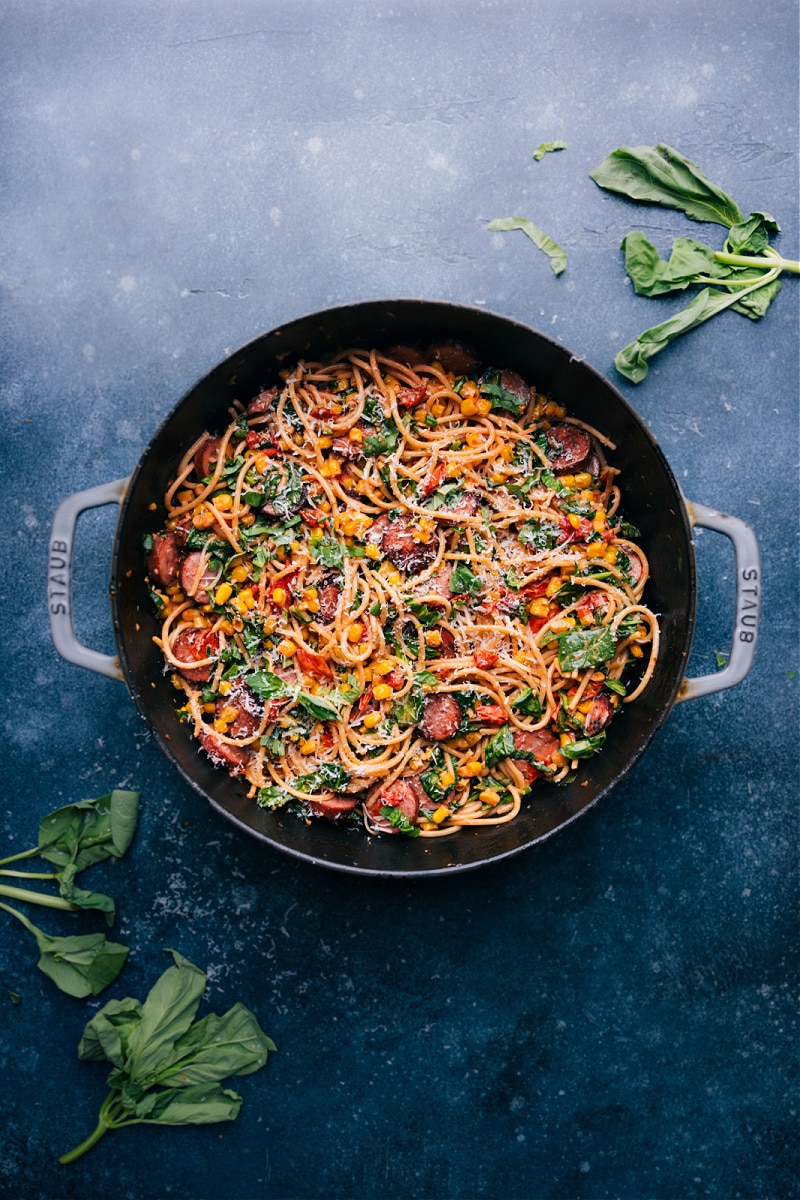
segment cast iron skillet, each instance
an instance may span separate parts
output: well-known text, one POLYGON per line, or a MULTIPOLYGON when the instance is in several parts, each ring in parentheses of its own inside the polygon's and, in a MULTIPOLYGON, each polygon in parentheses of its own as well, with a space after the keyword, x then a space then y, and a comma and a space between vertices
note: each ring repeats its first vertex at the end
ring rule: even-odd
POLYGON ((49 609, 54 646, 70 661, 123 679, 158 744, 188 782, 233 824, 272 847, 314 863, 348 872, 384 876, 423 876, 461 871, 509 856, 549 837, 598 802, 640 758, 677 701, 737 684, 749 670, 755 648, 758 607, 759 552, 752 531, 739 520, 685 502, 667 462, 645 426, 618 391, 594 369, 549 338, 509 318, 466 306, 423 300, 369 301, 326 310, 294 320, 252 341, 219 364, 184 397, 155 434, 130 477, 68 497, 55 514, 50 551, 49 609), (165 514, 149 507, 162 498, 177 461, 201 431, 225 426, 227 406, 236 398, 245 401, 277 379, 277 372, 300 357, 319 358, 351 346, 368 348, 449 338, 470 344, 484 363, 513 369, 574 415, 596 426, 618 445, 610 460, 621 469, 624 516, 638 526, 651 569, 645 599, 661 619, 662 647, 656 671, 645 693, 612 722, 603 752, 581 768, 576 781, 564 786, 537 784, 514 822, 484 829, 468 828, 446 838, 414 840, 399 836, 369 837, 361 830, 318 819, 309 826, 290 813, 263 811, 246 798, 246 785, 214 767, 174 714, 175 695, 152 637, 159 629, 144 584, 143 534, 161 528, 165 514), (732 539, 737 559, 737 613, 729 665, 721 673, 698 680, 683 680, 695 622, 695 561, 690 530, 695 523, 716 529, 732 539), (112 559, 111 606, 119 659, 81 647, 73 634, 69 585, 74 527, 81 510, 113 502, 121 505, 112 559))

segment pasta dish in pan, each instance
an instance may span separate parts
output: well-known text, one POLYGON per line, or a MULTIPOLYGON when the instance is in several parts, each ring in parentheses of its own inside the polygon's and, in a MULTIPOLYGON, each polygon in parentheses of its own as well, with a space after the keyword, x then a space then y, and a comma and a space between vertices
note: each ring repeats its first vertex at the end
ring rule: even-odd
POLYGON ((605 457, 614 448, 601 432, 570 416, 512 370, 479 363, 469 348, 450 341, 424 348, 399 345, 382 351, 351 350, 328 362, 302 361, 281 373, 280 382, 231 407, 223 431, 205 432, 186 450, 164 498, 166 518, 161 530, 145 537, 149 586, 163 623, 157 641, 178 692, 178 713, 212 761, 246 781, 253 801, 267 808, 289 806, 302 816, 363 822, 368 832, 442 838, 464 826, 512 822, 536 780, 564 782, 602 747, 611 720, 647 686, 658 654, 658 619, 642 600, 649 569, 634 528, 622 520, 617 472, 605 457))

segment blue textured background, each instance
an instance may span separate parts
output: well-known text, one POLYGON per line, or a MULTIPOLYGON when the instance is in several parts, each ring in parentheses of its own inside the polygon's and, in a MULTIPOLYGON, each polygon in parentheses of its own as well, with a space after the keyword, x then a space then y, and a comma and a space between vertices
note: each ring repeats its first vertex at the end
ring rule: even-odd
MULTIPOLYGON (((144 995, 167 963, 162 947, 173 946, 210 973, 206 1009, 249 1003, 280 1048, 265 1070, 236 1083, 246 1102, 235 1124, 198 1129, 137 1128, 109 1135, 75 1167, 59 1168, 54 1159, 92 1130, 105 1071, 76 1061, 84 1021, 99 1005, 64 998, 36 969, 33 941, 4 914, 0 942, 0 1193, 10 1197, 127 1198, 466 1197, 780 1200, 797 1194, 797 514, 798 280, 792 278, 761 323, 725 313, 663 354, 639 388, 615 376, 613 354, 679 302, 636 299, 624 276, 618 242, 630 227, 645 229, 664 253, 677 233, 721 241, 720 229, 689 224, 680 213, 632 205, 598 190, 587 175, 613 147, 666 141, 699 163, 744 209, 770 210, 783 225, 777 248, 798 257, 798 15, 795 1, 448 0, 444 2, 181 0, 5 0, 0 9, 2 220, 2 584, 3 854, 32 845, 39 817, 53 806, 123 785, 142 790, 141 829, 126 859, 94 870, 90 884, 115 895, 131 960, 107 996, 144 995), (764 561, 764 618, 755 668, 739 688, 677 707, 645 759, 601 805, 551 842, 496 869, 412 885, 319 872, 252 843, 215 816, 153 747, 122 685, 61 662, 49 643, 45 593, 47 535, 56 504, 69 493, 128 474, 157 425, 194 381, 233 348, 282 321, 329 304, 395 294, 486 304, 554 335, 616 381, 654 432, 689 498, 740 515, 756 529, 764 561), (566 248, 570 265, 559 279, 523 235, 487 235, 488 219, 526 214, 566 248), (569 149, 533 162, 533 148, 556 137, 569 149)), ((699 619, 690 673, 705 673, 728 648, 733 608, 732 554, 723 538, 698 535, 699 619)), ((80 638, 100 650, 113 650, 106 594, 114 510, 81 519, 74 586, 80 638)), ((38 915, 50 932, 95 928, 91 916, 38 915)))

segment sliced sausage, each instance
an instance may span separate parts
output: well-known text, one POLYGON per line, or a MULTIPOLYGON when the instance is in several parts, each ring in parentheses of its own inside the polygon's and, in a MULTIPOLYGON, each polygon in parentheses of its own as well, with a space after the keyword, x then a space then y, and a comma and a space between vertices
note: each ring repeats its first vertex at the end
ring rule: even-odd
POLYGON ((424 701, 423 715, 418 724, 418 729, 423 736, 431 740, 440 741, 452 738, 460 727, 462 718, 460 706, 454 696, 449 693, 437 693, 427 697, 424 701))
POLYGON ((437 360, 445 370, 458 375, 466 374, 475 370, 478 365, 478 361, 474 354, 467 346, 460 342, 448 340, 431 344, 426 351, 427 361, 437 360))
POLYGON ((401 389, 397 392, 396 401, 399 407, 407 409, 412 409, 420 404, 427 398, 428 390, 428 382, 426 381, 415 387, 401 389))
POLYGON ((450 513, 468 516, 475 516, 482 502, 482 498, 478 492, 472 491, 465 491, 458 500, 456 504, 446 510, 450 513))
MULTIPOLYGON (((516 749, 533 754, 537 760, 543 763, 547 763, 551 756, 559 747, 559 740, 548 728, 532 731, 514 731, 514 744, 516 749)), ((540 774, 534 764, 526 760, 511 759, 515 766, 526 781, 532 783, 540 774)))
POLYGON ((153 545, 147 560, 148 572, 152 581, 167 588, 175 581, 180 557, 178 542, 175 532, 159 533, 154 536, 153 545))
POLYGON ((338 793, 305 802, 310 814, 331 819, 349 815, 357 806, 360 800, 355 796, 349 796, 338 793))
POLYGON ((383 832, 397 832, 380 810, 385 807, 397 808, 411 824, 416 822, 419 811, 421 788, 417 780, 407 779, 399 779, 369 799, 366 803, 365 807, 373 826, 383 832))
POLYGON ((419 535, 410 516, 400 516, 392 523, 385 513, 375 521, 367 533, 366 540, 378 546, 397 568, 406 572, 417 573, 428 567, 434 560, 438 552, 438 539, 432 539, 428 542, 419 542, 419 535))
POLYGON ((185 629, 177 636, 171 646, 172 652, 179 665, 178 670, 188 681, 200 683, 208 681, 215 669, 213 663, 206 663, 200 666, 193 665, 208 658, 215 659, 219 651, 219 637, 216 632, 206 629, 185 629))
POLYGON ((559 423, 551 427, 546 433, 547 440, 553 452, 548 455, 554 472, 571 472, 579 468, 592 452, 591 436, 584 430, 568 423, 559 423))
POLYGON ((440 628, 441 638, 441 643, 437 657, 445 659, 457 658, 457 644, 456 639, 452 631, 446 628, 440 628))
POLYGON ((423 364, 426 360, 421 350, 415 347, 402 344, 398 344, 387 348, 383 353, 385 357, 393 361, 413 367, 423 364))
POLYGON ((520 397, 527 406, 531 398, 531 389, 522 376, 517 373, 510 370, 503 370, 499 379, 500 386, 506 390, 520 397))
POLYGON ((449 585, 450 577, 452 570, 452 564, 444 560, 435 575, 424 585, 427 592, 440 596, 445 599, 450 600, 452 596, 449 585))
POLYGON ((219 718, 227 709, 237 709, 237 715, 226 731, 228 737, 245 740, 253 737, 259 730, 263 713, 263 703, 243 679, 235 679, 228 695, 216 700, 215 715, 219 718))
POLYGON ((212 464, 217 460, 221 439, 207 435, 205 440, 196 451, 193 459, 196 476, 201 480, 212 474, 213 469, 212 464))
POLYGON ((202 551, 192 551, 184 559, 180 569, 180 578, 181 586, 186 595, 192 597, 200 604, 207 604, 210 600, 209 588, 213 587, 218 574, 208 566, 207 559, 202 551))
POLYGON ((624 552, 628 557, 630 565, 628 573, 635 583, 638 583, 642 576, 644 570, 642 561, 638 554, 633 553, 626 549, 624 552))
POLYGON ((326 581, 319 587, 318 594, 319 609, 316 615, 318 620, 325 624, 330 624, 335 620, 341 595, 341 589, 335 581, 326 581))
POLYGON ((584 720, 584 729, 587 737, 593 737, 604 729, 610 723, 615 711, 610 698, 606 693, 602 692, 595 697, 590 710, 584 720))
POLYGON ((193 526, 191 513, 187 513, 176 523, 174 531, 176 542, 179 548, 183 549, 193 526))
POLYGON ((333 438, 331 445, 332 454, 339 459, 354 460, 363 454, 361 443, 351 440, 348 436, 333 438))
POLYGON ((247 416, 253 416, 260 415, 270 411, 278 394, 277 386, 263 390, 248 403, 247 410, 247 416))
POLYGON ((215 765, 223 766, 233 775, 238 775, 244 772, 250 758, 250 752, 248 748, 226 743, 214 730, 205 728, 198 735, 199 740, 206 753, 215 765))

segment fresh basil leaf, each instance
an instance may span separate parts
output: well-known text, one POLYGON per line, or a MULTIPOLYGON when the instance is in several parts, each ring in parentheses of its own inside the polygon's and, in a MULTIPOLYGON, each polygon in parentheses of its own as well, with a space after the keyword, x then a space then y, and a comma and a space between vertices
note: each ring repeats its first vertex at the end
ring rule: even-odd
POLYGON ((420 601, 411 600, 407 602, 406 607, 411 611, 422 626, 426 629, 431 628, 440 622, 444 614, 443 609, 436 607, 432 607, 420 601))
POLYGON ((142 1086, 149 1086, 150 1081, 157 1077, 171 1059, 175 1043, 187 1032, 196 1014, 206 983, 206 975, 176 951, 170 950, 175 965, 165 971, 150 991, 142 1006, 141 1019, 130 1035, 125 1070, 131 1080, 142 1086))
POLYGON ((245 675, 244 681, 250 689, 263 699, 288 698, 294 695, 294 689, 281 677, 265 669, 260 669, 245 675))
POLYGON ((602 188, 635 200, 681 210, 693 220, 731 227, 742 223, 744 218, 734 200, 720 188, 712 183, 697 165, 666 144, 660 143, 655 146, 621 147, 611 153, 599 166, 588 174, 602 188))
POLYGON ((511 706, 513 711, 536 718, 542 715, 543 709, 538 694, 534 693, 530 687, 526 687, 512 702, 511 706))
POLYGON ((167 1073, 160 1075, 157 1081, 160 1087, 179 1088, 217 1082, 233 1075, 241 1076, 252 1073, 265 1065, 269 1051, 276 1050, 273 1041, 263 1033, 253 1013, 241 1003, 237 1003, 221 1017, 213 1013, 194 1023, 174 1047, 175 1061, 167 1073))
POLYGON ((604 681, 604 686, 609 690, 621 696, 625 696, 627 693, 627 689, 625 685, 621 680, 612 678, 606 678, 604 681))
POLYGON ((139 793, 115 788, 111 793, 94 800, 86 800, 62 807, 47 815, 39 825, 38 843, 42 857, 60 867, 73 866, 75 873, 110 857, 120 858, 127 850, 134 835, 138 817, 139 793))
POLYGON ((277 808, 282 807, 293 800, 291 794, 280 788, 277 785, 271 784, 256 790, 256 801, 259 807, 266 808, 277 808))
POLYGON ((141 1019, 142 1005, 138 1000, 128 998, 121 1000, 110 1000, 95 1014, 87 1024, 78 1047, 78 1058, 82 1061, 107 1061, 120 1068, 124 1067, 129 1034, 141 1019))
POLYGON ((108 941, 102 933, 62 937, 50 936, 34 926, 29 926, 34 933, 41 956, 37 965, 63 992, 77 998, 97 995, 117 978, 128 956, 129 947, 108 941))
POLYGON ((598 665, 612 658, 616 649, 616 642, 608 626, 596 629, 574 629, 558 637, 559 653, 559 663, 561 671, 566 673, 575 670, 581 670, 598 665))
POLYGON ((452 595, 465 594, 475 596, 483 590, 483 581, 463 562, 459 561, 454 565, 449 578, 449 590, 452 595))
POLYGON ((425 792, 436 804, 441 803, 454 787, 457 774, 453 769, 454 782, 443 787, 441 780, 442 773, 445 769, 445 760, 441 748, 437 746, 433 751, 428 769, 420 775, 420 781, 425 792))
POLYGON ((534 244, 550 258, 552 271, 557 276, 563 272, 567 264, 567 256, 563 248, 545 234, 541 229, 528 219, 520 217, 496 218, 485 227, 488 232, 502 232, 520 229, 532 240, 534 244))
POLYGON ((543 551, 554 549, 563 538, 563 533, 560 527, 549 521, 542 519, 528 521, 520 527, 517 535, 521 543, 536 550, 543 551))
POLYGON ((391 712, 391 717, 400 728, 415 726, 421 718, 423 709, 422 697, 413 690, 393 705, 391 712))
POLYGON ((338 720, 340 713, 329 701, 305 692, 300 692, 297 697, 298 704, 315 719, 321 721, 338 720))
POLYGON ((589 757, 598 751, 606 740, 606 734, 604 731, 594 736, 577 740, 560 747, 561 755, 570 760, 576 760, 589 757))
POLYGON ((88 891, 77 886, 74 881, 75 875, 75 867, 71 864, 64 868, 59 878, 59 893, 63 899, 81 909, 100 911, 104 913, 106 922, 109 926, 113 925, 115 917, 115 903, 112 898, 104 894, 88 891))
POLYGON ((328 790, 339 791, 351 782, 351 775, 337 763, 324 763, 315 771, 296 778, 295 785, 300 791, 311 792, 318 790, 328 790))
POLYGON ((391 827, 395 829, 400 833, 410 837, 418 837, 420 832, 419 828, 411 823, 406 815, 402 813, 400 809, 394 806, 381 806, 380 813, 387 821, 391 827))
POLYGON ((522 415, 526 409, 528 401, 517 393, 509 391, 496 383, 488 382, 481 384, 480 390, 481 395, 491 400, 493 410, 497 409, 509 411, 518 416, 522 415))
POLYGON ((484 761, 489 770, 505 759, 512 756, 522 757, 516 750, 512 731, 510 725, 506 724, 489 740, 484 753, 484 761))
POLYGON ((636 294, 652 297, 683 290, 696 280, 696 276, 708 276, 721 279, 730 276, 731 270, 716 261, 713 248, 685 237, 674 240, 669 261, 662 259, 650 241, 640 232, 632 231, 623 238, 621 246, 625 256, 625 270, 633 283, 636 294))
POLYGON ((342 545, 334 539, 325 539, 310 546, 310 554, 313 559, 328 568, 342 570, 344 561, 344 553, 342 545))
POLYGON ((532 156, 535 161, 540 161, 546 153, 563 150, 567 148, 567 143, 560 139, 540 143, 536 150, 534 151, 532 156))

